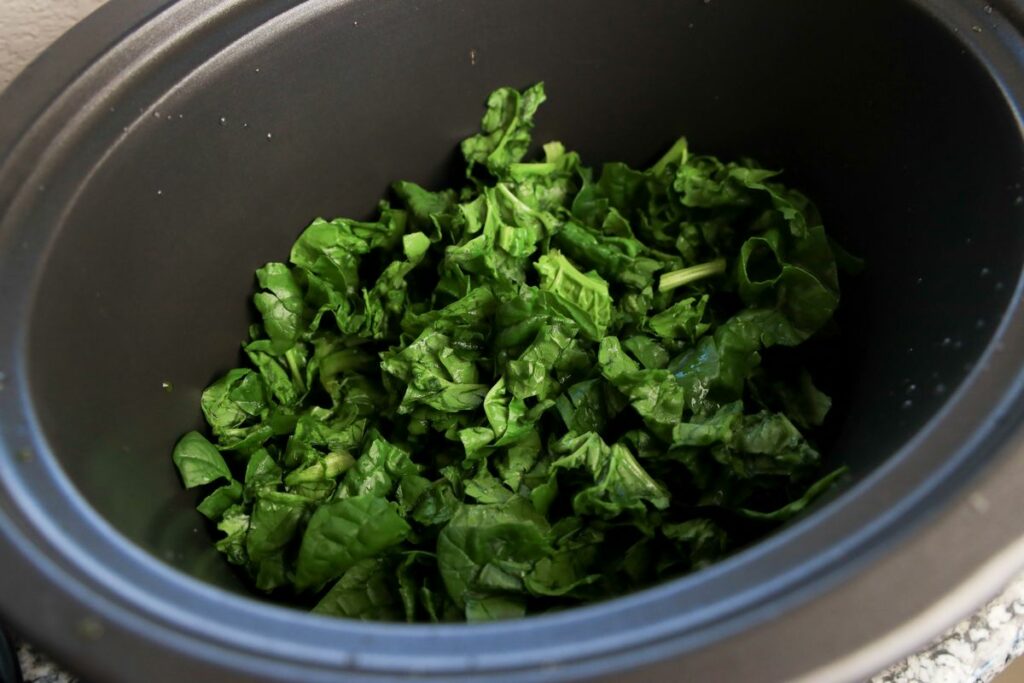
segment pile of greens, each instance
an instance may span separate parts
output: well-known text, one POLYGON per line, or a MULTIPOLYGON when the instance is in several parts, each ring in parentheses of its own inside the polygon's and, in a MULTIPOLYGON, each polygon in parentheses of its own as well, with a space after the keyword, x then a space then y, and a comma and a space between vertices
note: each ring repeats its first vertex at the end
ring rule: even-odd
POLYGON ((682 139, 645 171, 610 162, 597 173, 557 142, 545 144, 543 161, 526 162, 535 112, 546 97, 541 83, 522 92, 503 87, 489 96, 481 133, 461 143, 468 167, 465 187, 432 192, 407 181, 393 184, 394 201, 382 201, 377 221, 315 220, 295 242, 288 261, 259 268, 255 306, 262 318, 243 347, 251 365, 232 370, 205 390, 201 403, 214 443, 195 431, 183 437, 172 454, 187 488, 217 483, 198 508, 223 534, 216 547, 248 575, 257 589, 314 605, 315 612, 353 618, 419 621, 486 620, 518 616, 618 595, 712 563, 799 512, 843 472, 823 475, 819 453, 805 434, 823 423, 831 403, 789 351, 828 326, 839 301, 836 258, 813 203, 749 159, 734 164, 692 154, 682 139))

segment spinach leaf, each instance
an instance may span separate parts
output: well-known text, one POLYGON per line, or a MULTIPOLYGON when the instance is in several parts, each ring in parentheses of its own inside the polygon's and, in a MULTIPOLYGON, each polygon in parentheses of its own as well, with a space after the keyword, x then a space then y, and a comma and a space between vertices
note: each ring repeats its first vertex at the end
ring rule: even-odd
POLYGON ((492 93, 487 101, 487 111, 481 124, 481 133, 462 142, 461 149, 467 163, 467 172, 472 172, 474 164, 483 164, 494 176, 503 177, 510 165, 521 160, 525 155, 530 145, 534 114, 546 98, 543 85, 539 83, 521 93, 513 88, 500 88, 492 93))
POLYGON ((317 589, 343 573, 361 560, 376 557, 388 548, 399 543, 409 535, 410 528, 397 511, 396 506, 380 496, 366 495, 341 500, 321 506, 313 513, 302 539, 296 564, 295 585, 301 590, 312 588, 317 589))
POLYGON ((263 325, 276 351, 283 352, 289 349, 300 339, 303 329, 303 317, 305 306, 303 293, 292 272, 284 263, 270 263, 255 272, 262 290, 254 294, 254 303, 263 318, 263 325))
POLYGON ((232 480, 230 484, 219 488, 210 493, 196 508, 199 512, 212 521, 219 521, 227 510, 241 501, 242 497, 242 486, 239 482, 232 480))
POLYGON ((242 346, 246 366, 228 370, 203 392, 200 405, 210 436, 189 432, 171 455, 186 488, 207 487, 197 510, 218 528, 216 547, 260 592, 315 603, 314 612, 342 618, 441 622, 507 619, 607 598, 708 566, 805 511, 843 479, 844 468, 827 473, 816 439, 833 405, 798 354, 813 339, 817 357, 833 330, 840 299, 839 272, 854 273, 863 265, 827 235, 815 204, 751 159, 727 161, 694 153, 683 137, 647 169, 616 162, 593 168, 559 142, 544 143, 542 157, 530 158, 534 121, 546 93, 541 83, 522 91, 502 87, 490 95, 479 133, 461 142, 467 178, 460 186, 437 189, 399 180, 367 220, 317 218, 297 237, 286 262, 269 262, 256 272, 255 319, 242 346))
POLYGON ((582 333, 592 341, 599 341, 605 334, 612 317, 612 300, 609 294, 608 284, 595 273, 582 273, 560 252, 553 250, 536 260, 536 268, 540 276, 540 289, 551 292, 564 310, 579 326, 582 333))
POLYGON ((393 621, 399 617, 398 602, 387 578, 390 568, 388 562, 379 558, 359 561, 349 568, 317 604, 312 611, 318 614, 364 620, 393 621))
POLYGON ((463 505, 438 537, 437 548, 438 567, 448 592, 456 604, 467 608, 467 617, 474 616, 479 617, 479 606, 474 598, 479 592, 522 593, 525 589, 523 581, 535 562, 547 554, 549 547, 546 537, 549 525, 524 498, 513 497, 500 505, 463 505))
POLYGON ((197 432, 190 432, 180 439, 174 450, 173 459, 178 469, 186 488, 192 488, 213 482, 219 479, 232 480, 231 472, 220 453, 207 439, 197 432))

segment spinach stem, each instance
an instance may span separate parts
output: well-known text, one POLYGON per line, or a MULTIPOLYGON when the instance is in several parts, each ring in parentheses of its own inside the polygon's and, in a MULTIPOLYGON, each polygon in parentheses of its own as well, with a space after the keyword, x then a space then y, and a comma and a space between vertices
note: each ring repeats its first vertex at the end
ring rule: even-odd
POLYGON ((724 257, 709 262, 670 272, 662 275, 659 282, 659 291, 668 291, 714 275, 723 274, 726 269, 726 261, 724 257))
POLYGON ((304 380, 298 367, 297 362, 293 354, 289 352, 285 354, 290 373, 295 384, 300 387, 301 387, 304 392, 306 389, 304 380))

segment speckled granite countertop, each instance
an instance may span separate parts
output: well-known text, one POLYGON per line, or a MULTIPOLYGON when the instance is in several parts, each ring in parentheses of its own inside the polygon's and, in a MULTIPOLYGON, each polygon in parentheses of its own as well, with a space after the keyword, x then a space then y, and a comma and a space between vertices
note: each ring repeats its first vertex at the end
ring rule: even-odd
MULTIPOLYGON (((875 677, 871 683, 988 683, 1014 658, 1024 654, 1024 576, 1013 583, 1004 593, 973 616, 934 641, 927 649, 875 677)), ((75 22, 102 4, 106 0, 0 0, 0 91, 24 65, 75 22)), ((26 683, 74 683, 77 679, 63 671, 45 656, 26 643, 18 645, 18 655, 26 683)))

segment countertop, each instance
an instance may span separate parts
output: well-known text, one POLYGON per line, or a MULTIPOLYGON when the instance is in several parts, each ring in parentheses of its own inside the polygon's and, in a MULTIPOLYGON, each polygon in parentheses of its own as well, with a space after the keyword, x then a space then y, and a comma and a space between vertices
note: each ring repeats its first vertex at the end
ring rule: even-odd
MULTIPOLYGON (((988 683, 1014 659, 1024 653, 1024 576, 1010 585, 1005 592, 974 615, 935 640, 928 648, 875 677, 871 683, 988 683)), ((105 0, 0 0, 0 91, 4 88, 25 65, 77 21, 102 4, 105 0)), ((74 683, 75 679, 30 645, 20 642, 18 652, 26 683, 74 683)))

